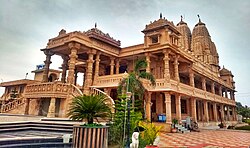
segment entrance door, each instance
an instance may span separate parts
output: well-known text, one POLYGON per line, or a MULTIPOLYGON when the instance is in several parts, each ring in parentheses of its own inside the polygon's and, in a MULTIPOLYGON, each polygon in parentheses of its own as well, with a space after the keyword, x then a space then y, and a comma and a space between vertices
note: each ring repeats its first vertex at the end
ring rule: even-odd
POLYGON ((41 101, 39 113, 40 116, 47 116, 50 103, 50 98, 42 98, 41 101))

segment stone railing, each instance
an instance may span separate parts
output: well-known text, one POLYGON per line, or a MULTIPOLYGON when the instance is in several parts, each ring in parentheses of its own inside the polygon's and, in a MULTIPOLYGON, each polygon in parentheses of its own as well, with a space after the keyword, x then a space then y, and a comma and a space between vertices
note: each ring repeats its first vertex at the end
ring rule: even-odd
POLYGON ((62 83, 58 81, 56 82, 39 83, 27 85, 24 94, 25 98, 41 98, 50 97, 63 98, 67 98, 69 94, 74 95, 72 96, 77 96, 82 95, 82 92, 75 86, 71 84, 63 83, 62 83))
POLYGON ((118 86, 120 81, 125 77, 125 74, 114 74, 114 75, 98 76, 95 82, 94 81, 94 86, 97 87, 114 87, 118 86))
POLYGON ((112 109, 111 110, 113 114, 114 112, 114 105, 115 103, 111 97, 106 93, 96 88, 91 87, 90 92, 91 94, 96 95, 104 95, 108 101, 107 103, 111 105, 112 109))
POLYGON ((25 100, 22 96, 22 98, 18 98, 6 104, 2 104, 1 109, 1 113, 4 113, 14 109, 17 108, 17 107, 22 105, 25 104, 25 100))

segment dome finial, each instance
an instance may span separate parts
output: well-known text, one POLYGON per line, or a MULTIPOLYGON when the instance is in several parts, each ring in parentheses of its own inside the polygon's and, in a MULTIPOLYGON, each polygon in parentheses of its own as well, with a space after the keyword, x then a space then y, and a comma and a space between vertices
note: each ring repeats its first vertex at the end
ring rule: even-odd
POLYGON ((199 20, 200 23, 201 21, 199 13, 197 16, 198 16, 199 20))
POLYGON ((162 19, 162 13, 160 13, 160 19, 162 19))
POLYGON ((183 16, 181 14, 181 21, 183 21, 183 16))
POLYGON ((97 23, 95 21, 95 28, 97 28, 97 23))

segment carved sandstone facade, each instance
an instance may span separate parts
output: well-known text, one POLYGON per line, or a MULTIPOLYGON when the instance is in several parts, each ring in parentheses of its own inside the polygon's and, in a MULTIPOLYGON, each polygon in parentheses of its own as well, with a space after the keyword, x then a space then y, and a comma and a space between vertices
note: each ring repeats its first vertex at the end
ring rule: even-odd
POLYGON ((116 91, 118 84, 124 76, 124 71, 131 72, 133 69, 133 64, 136 59, 145 58, 149 66, 145 70, 152 73, 156 79, 156 86, 152 87, 148 81, 142 80, 147 91, 144 96, 146 109, 146 117, 150 120, 157 121, 157 114, 165 114, 167 117, 166 123, 171 123, 172 118, 184 119, 188 116, 192 117, 195 121, 206 123, 215 123, 221 120, 232 121, 236 121, 235 102, 234 94, 235 90, 232 72, 224 68, 220 70, 219 63, 219 57, 215 46, 204 23, 200 20, 195 26, 192 33, 186 23, 182 20, 176 25, 164 18, 160 17, 161 18, 147 25, 143 31, 144 35, 144 43, 124 48, 120 48, 120 42, 99 30, 96 27, 88 31, 84 32, 77 31, 68 33, 64 30, 60 31, 58 36, 49 40, 46 48, 42 49, 46 57, 42 80, 36 83, 28 84, 27 85, 23 94, 25 100, 26 114, 35 114, 29 111, 32 106, 37 105, 39 111, 42 107, 48 117, 55 117, 53 116, 65 117, 68 106, 74 96, 83 94, 102 93, 110 98, 110 103, 113 104, 113 100, 117 99, 117 95, 116 91), (48 82, 48 74, 51 61, 50 60, 53 55, 61 56, 63 60, 61 77, 60 81, 48 82), (81 87, 76 87, 77 74, 83 74, 83 83, 81 87))

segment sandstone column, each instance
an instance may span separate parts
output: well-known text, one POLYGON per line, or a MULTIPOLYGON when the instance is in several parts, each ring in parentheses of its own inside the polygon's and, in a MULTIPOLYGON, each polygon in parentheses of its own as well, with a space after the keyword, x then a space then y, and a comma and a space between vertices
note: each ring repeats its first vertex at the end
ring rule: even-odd
POLYGON ((204 104, 204 112, 205 118, 205 122, 209 122, 208 108, 208 102, 205 100, 203 100, 204 104))
POLYGON ((175 55, 174 62, 174 68, 175 76, 175 80, 179 82, 179 68, 178 70, 179 61, 178 63, 179 55, 177 55, 176 57, 175 55))
POLYGON ((77 57, 77 52, 80 48, 81 45, 78 43, 69 43, 69 48, 71 52, 72 53, 68 56, 70 57, 68 64, 69 68, 68 73, 67 82, 71 84, 74 84, 75 80, 74 82, 75 76, 74 78, 75 70, 75 66, 76 62, 78 55, 77 57))
POLYGON ((47 117, 51 117, 49 118, 54 117, 55 117, 55 108, 56 98, 52 97, 54 98, 51 98, 49 107, 47 117))
POLYGON ((225 120, 224 115, 224 105, 222 103, 220 106, 221 116, 221 120, 224 121, 225 120))
POLYGON ((192 97, 191 99, 190 97, 191 103, 191 112, 192 110, 191 114, 193 121, 197 122, 197 120, 196 115, 197 117, 196 112, 196 98, 192 97))
POLYGON ((230 120, 230 115, 229 106, 227 106, 227 116, 229 122, 230 120))
POLYGON ((26 100, 25 109, 25 113, 23 114, 28 115, 29 115, 29 110, 30 100, 31 99, 27 98, 26 98, 25 102, 26 100))
POLYGON ((100 52, 97 52, 95 60, 95 69, 94 82, 96 82, 97 78, 99 75, 99 71, 100 57, 100 52))
POLYGON ((205 77, 202 77, 202 90, 206 91, 206 81, 205 77))
POLYGON ((189 74, 190 82, 190 86, 195 87, 194 78, 194 73, 192 69, 190 67, 189 74))
POLYGON ((51 57, 53 54, 50 50, 46 49, 44 51, 43 49, 45 56, 46 54, 46 60, 44 61, 45 67, 44 65, 43 77, 42 82, 48 82, 49 67, 51 63, 50 59, 51 61, 51 57))
POLYGON ((111 60, 110 63, 110 75, 113 75, 114 73, 114 66, 115 66, 114 62, 114 58, 112 57, 109 59, 111 60))
POLYGON ((151 121, 151 94, 153 93, 149 92, 148 91, 146 102, 146 116, 147 120, 151 121))
POLYGON ((225 90, 225 98, 228 98, 228 92, 226 87, 225 90))
POLYGON ((91 88, 89 88, 92 84, 92 75, 93 67, 94 59, 93 61, 94 51, 93 52, 92 50, 88 52, 87 68, 86 73, 86 79, 84 85, 84 89, 83 93, 88 95, 89 93, 89 89, 91 88))
POLYGON ((170 80, 170 73, 169 70, 170 72, 169 67, 169 59, 170 61, 169 56, 169 52, 171 51, 167 50, 165 50, 163 51, 164 55, 164 59, 163 57, 164 63, 164 78, 166 82, 169 82, 170 80))
POLYGON ((219 95, 222 96, 222 87, 223 86, 219 85, 219 95))
POLYGON ((119 74, 119 69, 120 67, 119 62, 120 62, 118 58, 116 61, 116 74, 119 74))
POLYGON ((151 68, 150 63, 151 63, 150 58, 150 53, 145 53, 147 65, 146 70, 146 72, 150 73, 151 70, 150 66, 151 68))
POLYGON ((166 123, 170 123, 171 124, 172 123, 171 110, 171 96, 168 92, 164 92, 165 96, 165 100, 166 110, 166 123))
POLYGON ((217 109, 217 104, 215 103, 214 102, 213 106, 214 120, 216 122, 218 122, 217 109))
POLYGON ((62 56, 63 61, 62 68, 62 73, 61 82, 65 83, 66 81, 66 76, 68 65, 67 64, 69 59, 68 56, 62 56))
POLYGON ((211 85, 211 91, 214 95, 215 93, 215 82, 212 82, 211 85))
POLYGON ((179 122, 181 119, 181 95, 180 94, 176 94, 175 96, 176 108, 176 117, 179 122))

